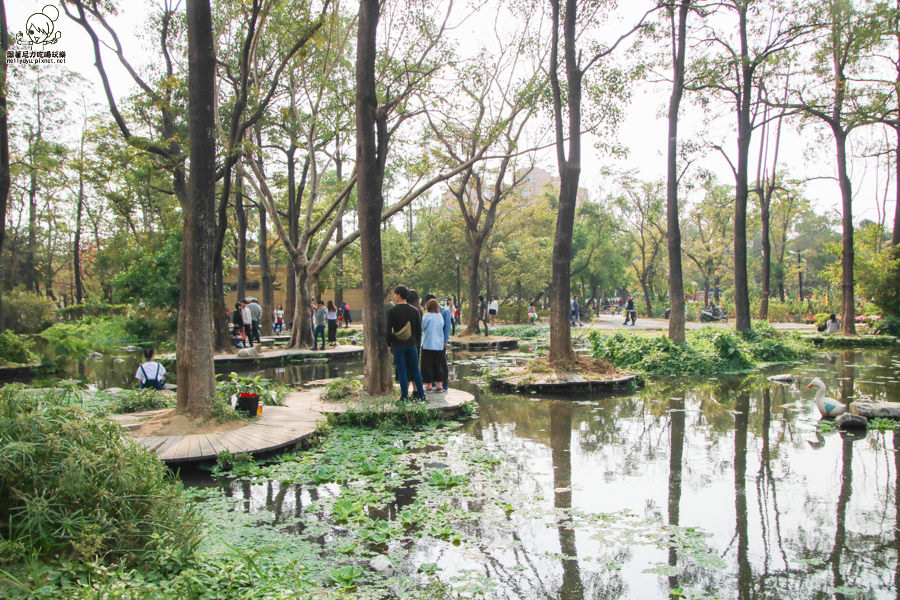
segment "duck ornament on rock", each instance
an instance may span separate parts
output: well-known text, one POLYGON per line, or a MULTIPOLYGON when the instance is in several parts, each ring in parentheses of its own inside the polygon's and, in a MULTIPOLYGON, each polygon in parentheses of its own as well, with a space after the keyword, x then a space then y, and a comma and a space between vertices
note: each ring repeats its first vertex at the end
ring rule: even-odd
POLYGON ((810 388, 814 387, 817 388, 815 400, 818 409, 822 416, 828 418, 834 418, 846 412, 846 406, 842 403, 832 398, 825 397, 826 390, 826 386, 821 379, 815 377, 807 387, 810 388))

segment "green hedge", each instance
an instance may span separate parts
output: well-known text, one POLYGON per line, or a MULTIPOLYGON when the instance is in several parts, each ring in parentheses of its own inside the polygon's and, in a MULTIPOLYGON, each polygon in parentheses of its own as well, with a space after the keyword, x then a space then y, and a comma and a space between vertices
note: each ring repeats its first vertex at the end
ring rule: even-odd
POLYGON ((665 335, 648 336, 627 332, 608 333, 594 330, 590 334, 594 356, 605 360, 620 369, 627 369, 650 375, 695 374, 709 374, 748 371, 761 363, 782 362, 793 362, 808 354, 811 350, 795 336, 780 333, 766 323, 754 322, 751 330, 743 334, 717 328, 707 328, 689 332, 685 343, 674 342, 665 335))

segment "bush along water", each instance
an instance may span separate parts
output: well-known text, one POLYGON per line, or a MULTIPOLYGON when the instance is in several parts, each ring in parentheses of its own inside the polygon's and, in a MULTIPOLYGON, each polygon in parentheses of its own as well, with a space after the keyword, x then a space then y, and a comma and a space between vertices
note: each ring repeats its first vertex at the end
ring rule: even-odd
POLYGON ((179 484, 156 458, 126 437, 117 423, 93 416, 53 392, 27 392, 19 386, 6 386, 0 392, 0 530, 0 587, 5 597, 10 590, 23 592, 42 583, 33 570, 22 566, 37 560, 56 565, 68 561, 104 561, 126 565, 145 564, 187 560, 198 540, 198 523, 179 484))
POLYGON ((763 322, 754 322, 750 331, 742 333, 718 328, 706 328, 688 333, 685 343, 674 342, 664 335, 646 336, 621 332, 609 334, 598 331, 591 331, 593 355, 609 362, 616 367, 650 375, 730 373, 748 371, 763 363, 794 362, 808 355, 812 351, 794 335, 782 333, 763 322))
POLYGON ((25 336, 17 334, 10 330, 0 331, 0 367, 5 366, 15 366, 39 363, 40 357, 32 351, 33 342, 25 336))

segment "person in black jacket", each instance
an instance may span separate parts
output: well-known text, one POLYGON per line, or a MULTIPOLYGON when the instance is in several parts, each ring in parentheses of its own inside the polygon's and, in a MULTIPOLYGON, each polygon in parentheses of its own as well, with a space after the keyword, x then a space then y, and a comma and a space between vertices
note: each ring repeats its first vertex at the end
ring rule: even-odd
POLYGON ((418 349, 421 344, 421 318, 418 310, 407 303, 409 292, 407 286, 399 285, 394 289, 394 297, 395 305, 387 311, 387 343, 394 360, 396 375, 401 391, 401 401, 407 400, 408 381, 412 380, 415 384, 416 392, 413 396, 413 400, 425 401, 424 385, 418 362, 418 349))
POLYGON ((242 340, 241 335, 243 333, 245 324, 243 319, 242 304, 239 302, 235 304, 235 309, 232 313, 231 317, 233 328, 232 335, 234 347, 238 347, 237 340, 241 340, 244 347, 247 347, 246 340, 242 340))
POLYGON ((627 295, 627 300, 625 308, 625 318, 624 325, 627 325, 630 318, 632 326, 636 325, 635 324, 636 312, 633 298, 631 294, 627 295))

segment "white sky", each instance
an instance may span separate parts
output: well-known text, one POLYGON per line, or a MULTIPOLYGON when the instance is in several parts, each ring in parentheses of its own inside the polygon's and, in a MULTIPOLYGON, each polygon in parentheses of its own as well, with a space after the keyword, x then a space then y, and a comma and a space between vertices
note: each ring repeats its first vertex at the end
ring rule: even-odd
MULTIPOLYGON (((583 140, 582 187, 587 188, 594 200, 599 200, 600 190, 614 190, 614 184, 600 174, 603 167, 637 170, 643 179, 665 178, 665 148, 667 125, 663 114, 668 104, 669 88, 666 84, 643 83, 635 92, 620 130, 620 140, 630 148, 628 159, 616 161, 595 151, 590 135, 583 140)), ((819 211, 839 215, 840 193, 834 175, 833 143, 829 136, 821 137, 808 128, 802 134, 794 131, 783 136, 780 162, 786 164, 793 177, 824 178, 808 183, 807 194, 819 211)), ((62 37, 52 49, 67 50, 66 67, 81 74, 92 83, 97 102, 105 107, 106 103, 93 62, 93 55, 88 36, 61 12, 55 24, 62 37)), ((854 187, 854 220, 878 219, 877 205, 883 201, 885 185, 883 164, 879 173, 874 160, 856 159, 851 170, 854 187)), ((130 0, 114 22, 129 56, 137 66, 144 60, 157 60, 156 54, 147 51, 136 33, 143 31, 143 21, 149 2, 130 0)), ((682 140, 701 136, 723 140, 728 148, 733 148, 735 135, 728 129, 729 123, 722 123, 722 129, 702 132, 702 116, 686 95, 679 135, 682 140)), ((27 18, 47 4, 47 0, 6 0, 8 26, 11 33, 24 30, 27 18)), ((132 90, 131 79, 112 56, 104 56, 104 64, 111 78, 114 93, 120 98, 132 90)), ((724 184, 733 181, 727 165, 720 155, 710 152, 698 164, 715 172, 724 184)), ((554 153, 549 152, 538 162, 552 172, 556 172, 554 153)), ((888 193, 887 222, 892 223, 896 195, 891 189, 888 193)), ((638 15, 644 2, 627 5, 622 23, 632 14, 638 15)), ((873 130, 853 133, 851 140, 870 135, 881 135, 873 130)), ((474 31, 491 24, 481 20, 470 25, 474 31)), ((751 176, 756 169, 751 165, 751 176)))

